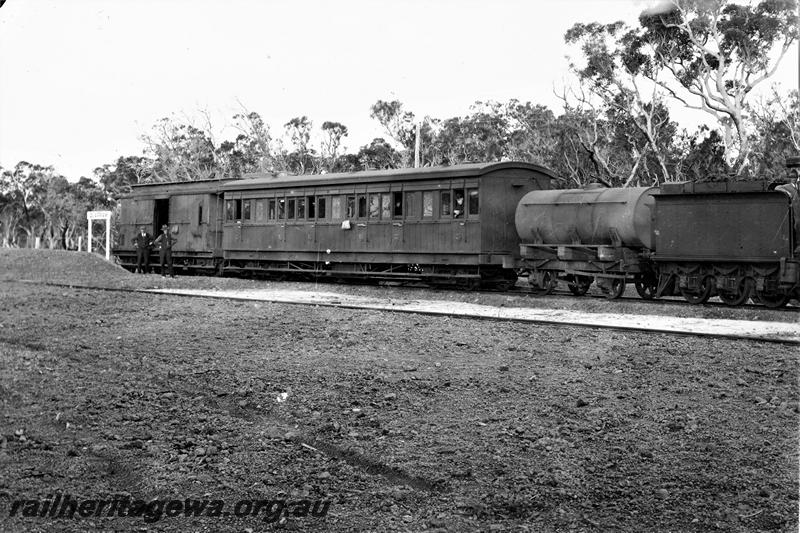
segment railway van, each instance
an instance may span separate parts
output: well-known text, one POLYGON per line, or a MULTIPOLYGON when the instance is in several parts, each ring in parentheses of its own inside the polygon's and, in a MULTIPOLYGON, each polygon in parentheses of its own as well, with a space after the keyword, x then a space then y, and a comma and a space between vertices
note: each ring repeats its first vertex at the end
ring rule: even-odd
MULTIPOLYGON (((114 252, 123 267, 133 270, 136 265, 136 249, 133 240, 142 225, 154 238, 161 233, 161 227, 166 224, 177 241, 173 248, 173 260, 176 270, 191 273, 222 273, 222 213, 223 203, 221 186, 226 180, 204 180, 202 181, 163 183, 132 185, 132 192, 122 197, 117 242, 114 252)), ((150 262, 151 266, 157 263, 157 252, 153 249, 150 262)))

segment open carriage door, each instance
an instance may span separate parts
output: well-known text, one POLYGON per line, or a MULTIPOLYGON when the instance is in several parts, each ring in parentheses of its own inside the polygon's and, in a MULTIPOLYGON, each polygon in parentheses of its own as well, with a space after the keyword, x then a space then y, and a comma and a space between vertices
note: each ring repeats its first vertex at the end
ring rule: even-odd
POLYGON ((391 251, 396 252, 403 249, 404 210, 404 189, 403 185, 391 184, 390 193, 392 200, 392 211, 391 244, 391 251))

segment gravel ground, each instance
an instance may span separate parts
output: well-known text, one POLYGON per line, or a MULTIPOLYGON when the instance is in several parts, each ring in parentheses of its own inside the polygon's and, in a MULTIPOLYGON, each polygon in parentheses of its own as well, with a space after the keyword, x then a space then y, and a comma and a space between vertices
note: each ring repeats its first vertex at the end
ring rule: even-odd
MULTIPOLYGON (((798 349, 763 343, 642 334, 300 306, 198 299, 36 285, 12 280, 61 275, 91 283, 162 283, 160 277, 129 275, 100 260, 50 255, 48 266, 23 255, 1 254, 0 302, 0 528, 4 531, 58 530, 255 531, 274 529, 332 531, 796 531, 798 527, 798 349), (288 517, 272 525, 254 517, 165 518, 150 524, 139 518, 84 518, 52 521, 8 515, 13 500, 47 498, 59 491, 77 498, 105 498, 119 493, 143 500, 179 498, 246 499, 330 500, 326 517, 288 517)), ((251 282, 210 278, 172 282, 226 285, 251 282)))

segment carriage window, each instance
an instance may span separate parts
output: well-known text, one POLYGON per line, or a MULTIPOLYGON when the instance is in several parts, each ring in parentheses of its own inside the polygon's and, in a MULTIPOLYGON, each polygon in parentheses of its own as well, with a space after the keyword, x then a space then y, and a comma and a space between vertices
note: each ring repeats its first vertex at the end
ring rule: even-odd
POLYGON ((423 193, 423 200, 422 204, 423 210, 423 214, 422 212, 423 217, 433 217, 433 201, 434 199, 432 191, 427 191, 423 193))
POLYGON ((226 200, 226 220, 236 220, 241 218, 242 200, 226 200))
POLYGON ((313 220, 316 216, 316 206, 315 197, 313 196, 308 196, 307 198, 308 214, 308 218, 313 220))
POLYGON ((391 219, 392 215, 392 198, 389 193, 381 194, 381 219, 387 220, 391 219))
POLYGON ((417 194, 409 191, 406 195, 406 217, 419 217, 419 208, 418 203, 415 199, 417 198, 417 194))
POLYGON ((278 198, 278 220, 283 220, 285 217, 286 206, 284 198, 280 198, 279 200, 278 198))
POLYGON ((301 197, 297 199, 297 218, 300 219, 305 218, 305 198, 301 197))
POLYGON ((325 219, 327 215, 326 214, 326 197, 317 197, 317 203, 318 219, 325 219))
POLYGON ((274 199, 269 199, 268 202, 268 219, 271 220, 275 220, 276 216, 276 200, 274 199))
POLYGON ((342 213, 342 196, 333 196, 332 199, 332 218, 335 220, 339 220, 343 218, 342 213))
POLYGON ((264 201, 262 200, 257 200, 255 204, 256 206, 255 211, 256 221, 260 221, 264 219, 264 201))
POLYGON ((465 204, 464 189, 453 189, 454 196, 453 215, 454 218, 463 218, 465 214, 466 205, 465 204))
POLYGON ((250 200, 246 200, 244 201, 243 202, 243 219, 248 220, 251 218, 251 202, 250 200))
POLYGON ((367 213, 367 201, 365 195, 360 195, 357 197, 358 203, 358 218, 365 218, 367 213))
POLYGON ((441 204, 440 217, 449 217, 451 213, 451 191, 441 191, 441 204))
POLYGON ((402 217, 403 213, 402 192, 395 192, 391 194, 393 194, 394 206, 393 216, 397 218, 402 217))
POLYGON ((293 219, 295 218, 296 208, 296 199, 294 198, 291 198, 287 199, 287 219, 293 219))
POLYGON ((468 213, 471 215, 479 215, 479 198, 478 189, 467 189, 468 199, 468 213))
POLYGON ((369 197, 369 218, 378 218, 380 215, 380 195, 376 194, 370 194, 369 197))
POLYGON ((198 207, 198 225, 201 225, 203 222, 203 204, 199 204, 198 207))
POLYGON ((355 196, 347 196, 346 214, 346 218, 350 219, 355 217, 355 196))

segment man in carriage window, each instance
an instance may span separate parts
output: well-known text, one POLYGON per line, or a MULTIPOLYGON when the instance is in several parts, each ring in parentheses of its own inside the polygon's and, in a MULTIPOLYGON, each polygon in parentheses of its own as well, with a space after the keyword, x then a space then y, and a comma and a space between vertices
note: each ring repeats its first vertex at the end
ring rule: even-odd
POLYGON ((369 218, 378 218, 380 213, 380 196, 376 194, 371 194, 369 197, 369 218))
POLYGON ((460 190, 455 190, 455 200, 454 204, 453 213, 454 218, 463 218, 465 211, 465 202, 464 191, 459 189, 460 190))

